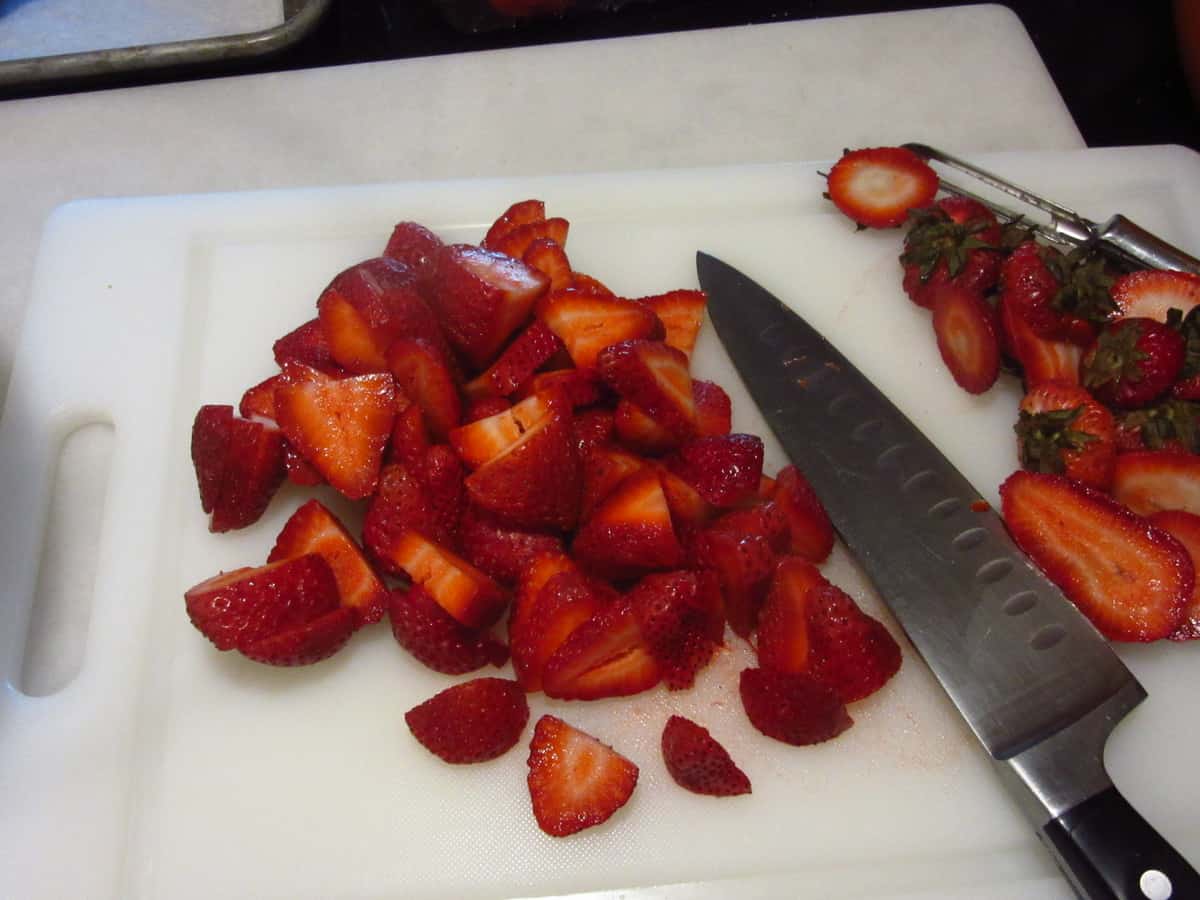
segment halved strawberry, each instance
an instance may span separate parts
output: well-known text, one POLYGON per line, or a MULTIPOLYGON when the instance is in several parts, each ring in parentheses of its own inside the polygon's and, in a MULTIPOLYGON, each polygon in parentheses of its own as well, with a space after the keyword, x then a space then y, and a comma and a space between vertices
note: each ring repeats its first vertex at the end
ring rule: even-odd
POLYGON ((649 307, 636 301, 612 296, 599 296, 572 290, 549 293, 537 306, 536 314, 564 343, 575 365, 582 368, 595 366, 600 352, 610 345, 632 339, 660 339, 665 333, 663 324, 649 307))
POLYGON ((395 415, 396 403, 393 379, 390 374, 380 373, 349 377, 331 376, 303 364, 287 362, 275 392, 276 412, 280 427, 290 443, 310 462, 333 487, 351 499, 362 499, 373 493, 395 415))
POLYGON ((466 386, 468 394, 482 394, 491 393, 506 397, 514 394, 524 384, 564 346, 555 334, 540 321, 535 320, 512 341, 492 366, 466 386))
POLYGON ((1200 276, 1179 271, 1161 270, 1140 270, 1120 276, 1114 282, 1111 289, 1111 296, 1117 307, 1119 318, 1143 317, 1165 322, 1168 310, 1174 308, 1185 314, 1200 304, 1200 276))
POLYGON ((625 596, 608 605, 590 619, 578 626, 546 662, 542 675, 543 689, 547 696, 559 699, 589 700, 640 693, 656 685, 661 677, 661 668, 643 636, 633 602, 625 596))
POLYGON ((806 599, 809 651, 807 673, 832 689, 845 704, 863 699, 880 689, 900 668, 902 656, 900 647, 884 625, 861 610, 850 596, 822 577, 809 591, 806 599))
POLYGON ((772 498, 788 517, 790 535, 790 552, 801 556, 814 563, 821 563, 829 556, 834 544, 834 531, 825 508, 809 482, 794 465, 788 465, 777 473, 772 498))
POLYGON ((488 244, 488 248, 518 259, 523 257, 535 241, 549 239, 561 247, 566 245, 569 227, 568 220, 558 217, 552 217, 536 222, 529 222, 515 226, 488 244))
POLYGON ((376 493, 372 496, 364 518, 362 532, 364 545, 383 570, 396 576, 404 572, 393 560, 394 547, 410 529, 416 529, 437 543, 447 546, 454 546, 463 499, 462 472, 457 459, 448 448, 442 448, 448 457, 439 468, 440 476, 437 493, 425 478, 424 466, 394 462, 383 467, 376 493))
POLYGON ((599 590, 595 581, 574 570, 565 570, 551 576, 540 588, 528 614, 509 630, 514 670, 518 681, 528 692, 541 691, 543 684, 543 674, 546 664, 572 633, 603 610, 612 599, 611 593, 599 590))
POLYGON ((273 356, 281 369, 287 361, 298 362, 326 372, 336 373, 341 371, 341 366, 336 363, 332 355, 329 342, 319 318, 315 318, 306 322, 273 343, 273 356))
POLYGON ((1004 521, 1020 548, 1110 640, 1150 641, 1169 636, 1179 627, 1194 586, 1195 571, 1185 548, 1174 538, 1108 496, 1062 476, 1017 471, 1000 488, 1004 521))
POLYGON ((516 745, 528 721, 529 710, 524 691, 514 681, 484 676, 447 688, 407 712, 404 719, 415 739, 434 755, 450 764, 471 764, 498 758, 516 745))
POLYGON ((685 442, 665 463, 671 470, 694 488, 710 503, 719 507, 731 507, 756 494, 762 472, 763 446, 761 438, 748 434, 731 434, 722 436, 699 437, 685 442))
POLYGON ((401 337, 393 341, 386 350, 387 370, 391 372, 398 386, 406 396, 420 407, 429 434, 436 441, 444 441, 450 430, 458 425, 461 419, 462 407, 454 374, 441 350, 425 339, 401 337))
POLYGON ((466 397, 461 421, 464 426, 505 412, 512 406, 506 398, 493 395, 488 396, 466 397))
POLYGON ((627 600, 633 607, 642 636, 659 666, 664 682, 670 690, 688 689, 693 685, 699 671, 708 665, 720 644, 724 629, 724 620, 713 594, 720 591, 714 574, 710 572, 677 571, 644 576, 627 594, 627 600))
POLYGON ((594 408, 580 411, 573 416, 571 423, 573 441, 581 460, 585 459, 587 454, 592 448, 610 443, 614 435, 614 414, 610 409, 594 408))
POLYGON ((809 561, 795 556, 786 556, 778 561, 758 621, 757 654, 760 667, 788 673, 801 673, 809 670, 810 658, 809 618, 811 590, 824 580, 817 568, 809 561))
POLYGON ((628 802, 637 784, 639 771, 637 766, 607 745, 551 715, 544 715, 537 721, 530 747, 528 784, 534 814, 540 828, 549 835, 563 837, 603 823, 628 802))
POLYGON ((1097 401, 1080 385, 1049 381, 1033 386, 1021 401, 1018 421, 1015 427, 1018 440, 1018 455, 1023 468, 1034 471, 1066 475, 1098 489, 1107 490, 1111 482, 1116 458, 1116 424, 1112 413, 1097 401))
POLYGON ((274 395, 274 389, 281 376, 277 374, 270 377, 247 389, 239 402, 238 413, 245 419, 257 417, 275 422, 274 395))
POLYGON ((489 664, 499 668, 509 659, 508 647, 496 640, 484 630, 467 628, 447 613, 421 585, 414 585, 407 589, 396 589, 389 592, 388 611, 392 633, 397 642, 416 659, 429 668, 448 675, 458 675, 477 670, 489 664))
POLYGON ((284 453, 284 459, 287 481, 300 486, 316 486, 325 482, 323 476, 292 447, 285 442, 284 453))
POLYGON ((258 662, 274 666, 291 667, 314 664, 331 656, 347 643, 359 624, 354 611, 342 606, 308 622, 291 627, 239 649, 244 656, 258 662))
POLYGON ((353 610, 361 624, 375 623, 382 618, 387 590, 353 538, 338 519, 316 499, 307 502, 294 512, 281 531, 268 557, 269 562, 290 559, 307 553, 317 553, 327 561, 336 578, 342 605, 353 610))
POLYGON ((231 405, 205 405, 199 409, 193 422, 191 437, 191 455, 196 475, 203 513, 211 513, 219 499, 224 471, 228 455, 234 410, 231 405))
POLYGON ((499 582, 511 586, 517 582, 528 565, 539 555, 545 553, 561 553, 563 549, 562 539, 558 535, 513 529, 500 523, 493 517, 473 505, 468 505, 458 523, 457 539, 463 554, 471 563, 499 582))
POLYGON ((646 462, 636 455, 609 444, 602 444, 591 449, 583 459, 582 473, 583 485, 581 499, 581 515, 585 518, 628 476, 646 467, 646 462))
POLYGON ((673 780, 682 787, 694 793, 712 796, 732 796, 751 793, 751 783, 747 776, 733 761, 724 747, 713 738, 707 729, 684 717, 672 715, 666 723, 661 738, 661 748, 665 765, 673 780))
POLYGON ((993 309, 980 295, 962 287, 946 284, 934 288, 930 294, 933 312, 932 321, 938 348, 943 360, 957 384, 969 393, 976 394, 984 392, 994 384, 999 373, 1000 357, 998 326, 993 309))
POLYGON ((827 196, 846 215, 861 226, 878 228, 898 226, 904 222, 910 209, 925 206, 933 201, 938 188, 938 176, 930 166, 912 151, 899 147, 880 147, 847 151, 830 170, 827 180, 827 196))
POLYGON ((810 676, 759 668, 748 668, 741 672, 739 687, 743 707, 752 725, 767 736, 795 746, 803 746, 821 743, 836 737, 852 726, 853 722, 844 705, 833 690, 810 676))
POLYGON ((414 582, 422 586, 445 611, 468 628, 486 628, 501 617, 509 598, 498 584, 481 571, 456 554, 424 537, 417 531, 409 530, 389 548, 389 559, 405 571, 414 582))
POLYGON ((1114 498, 1139 515, 1147 515, 1160 510, 1174 509, 1200 514, 1200 456, 1176 450, 1144 450, 1117 454, 1110 491, 1114 498))
POLYGON ((454 429, 449 433, 449 442, 469 468, 475 469, 496 458, 514 446, 521 438, 524 433, 547 415, 555 404, 560 402, 561 396, 549 391, 533 395, 510 407, 506 404, 503 410, 454 429))
POLYGON ((660 341, 642 340, 627 340, 607 347, 599 354, 596 364, 601 376, 620 396, 641 408, 656 422, 680 440, 686 440, 696 434, 696 412, 687 357, 683 352, 660 341))
POLYGON ((576 533, 571 549, 572 555, 583 565, 606 577, 618 580, 634 578, 652 571, 663 571, 678 568, 684 556, 673 528, 669 507, 657 473, 652 469, 645 469, 628 476, 599 504, 583 522, 576 533))
POLYGON ((554 291, 565 289, 571 286, 572 274, 569 260, 561 244, 552 237, 541 237, 532 241, 522 255, 522 260, 528 265, 542 272, 549 280, 549 290, 554 291))
POLYGON ((707 302, 707 295, 701 290, 679 289, 656 295, 639 298, 639 301, 650 307, 663 323, 665 331, 664 342, 669 345, 678 349, 690 358, 698 334, 703 323, 707 302))
POLYGON ((545 220, 545 207, 544 202, 538 199, 529 199, 514 203, 494 221, 481 242, 481 246, 490 249, 495 249, 495 242, 509 232, 522 225, 545 220))
POLYGON ((440 238, 427 228, 415 222, 407 221, 396 224, 381 256, 400 261, 414 273, 418 287, 426 292, 436 279, 438 255, 444 245, 440 238))
POLYGON ((731 430, 732 411, 730 397, 717 383, 693 378, 692 384, 694 401, 696 412, 696 433, 703 436, 712 436, 729 434, 731 430))
POLYGON ((230 416, 226 426, 224 412, 213 412, 199 411, 193 430, 193 454, 202 491, 213 491, 213 476, 219 471, 219 483, 212 501, 209 530, 216 533, 247 527, 260 519, 285 477, 285 453, 283 435, 272 423, 230 416), (223 460, 218 466, 215 455, 222 440, 219 432, 227 428, 223 460))
POLYGON ((1021 367, 1024 382, 1027 389, 1043 381, 1053 380, 1080 383, 1079 368, 1084 349, 1076 343, 1063 340, 1052 340, 1039 336, 1030 324, 1011 303, 1006 303, 1002 297, 998 306, 1000 331, 1003 347, 1021 367))
POLYGON ((756 627, 760 609, 766 594, 774 567, 775 555, 767 538, 758 534, 742 534, 723 530, 713 525, 695 534, 689 541, 688 561, 690 566, 715 571, 720 584, 725 615, 734 633, 747 639, 756 627))
MULTIPOLYGON (((1152 525, 1166 531, 1178 540, 1187 550, 1192 560, 1194 569, 1200 570, 1200 515, 1180 510, 1162 510, 1151 514, 1147 518, 1152 525)), ((1200 639, 1200 579, 1197 580, 1183 614, 1181 623, 1168 637, 1173 640, 1191 640, 1200 639)))

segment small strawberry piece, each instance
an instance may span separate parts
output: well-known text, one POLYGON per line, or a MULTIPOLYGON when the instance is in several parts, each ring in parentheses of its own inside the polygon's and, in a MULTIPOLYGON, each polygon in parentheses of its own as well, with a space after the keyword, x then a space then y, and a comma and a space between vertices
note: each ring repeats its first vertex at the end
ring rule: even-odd
POLYGON ((810 484, 801 472, 792 464, 777 472, 773 498, 787 516, 791 533, 790 552, 801 556, 814 563, 821 563, 829 556, 834 544, 834 532, 826 510, 810 484))
POLYGON ((488 248, 515 258, 521 259, 536 241, 547 239, 562 247, 566 244, 569 227, 568 220, 557 217, 552 217, 539 222, 532 222, 518 225, 490 243, 488 248))
POLYGON ((1111 412, 1099 403, 1081 386, 1063 382, 1043 382, 1030 389, 1022 400, 1015 430, 1018 438, 1018 454, 1023 468, 1037 472, 1062 474, 1102 490, 1107 490, 1112 480, 1116 457, 1116 424, 1111 412))
POLYGON ((716 383, 693 378, 692 386, 696 413, 696 433, 702 436, 714 436, 730 434, 732 419, 731 401, 727 393, 716 383))
POLYGON ((337 490, 351 499, 362 499, 374 492, 385 447, 392 429, 396 406, 394 383, 391 374, 382 373, 348 377, 330 376, 308 366, 290 362, 285 364, 281 380, 276 387, 275 402, 279 424, 289 442, 337 490))
POLYGON ((703 323, 707 302, 707 295, 701 290, 680 289, 661 294, 639 298, 639 301, 650 307, 663 323, 665 331, 664 342, 681 351, 690 358, 698 334, 703 323))
POLYGON ((417 223, 407 221, 396 224, 383 252, 383 256, 401 262, 415 274, 418 286, 424 293, 436 280, 438 255, 444 245, 440 238, 427 228, 417 223))
POLYGON ((194 586, 185 593, 185 602, 190 621, 221 651, 244 648, 280 632, 311 621, 339 607, 337 583, 328 563, 317 554, 306 554, 292 559, 273 562, 263 566, 242 568, 210 578, 194 586))
POLYGON ((1082 382, 1099 401, 1107 405, 1127 409, 1147 406, 1170 389, 1183 368, 1185 357, 1185 340, 1178 330, 1154 319, 1133 317, 1121 319, 1108 325, 1086 351, 1081 362, 1082 382))
POLYGON ((209 528, 216 533, 247 527, 261 517, 285 477, 285 456, 283 435, 273 424, 234 417, 230 421, 227 453, 221 472, 220 491, 213 505, 209 528))
POLYGON ((327 337, 319 318, 315 318, 303 324, 276 341, 273 346, 273 355, 281 370, 286 362, 298 362, 329 373, 339 373, 342 369, 334 360, 327 337))
POLYGON ((543 201, 536 199, 529 199, 514 203, 492 224, 481 243, 484 248, 495 249, 495 243, 505 234, 522 225, 545 221, 545 207, 543 201))
POLYGON ((476 420, 452 430, 448 441, 469 468, 475 469, 498 457, 511 448, 521 439, 522 435, 545 417, 557 403, 561 405, 561 395, 548 392, 533 395, 510 407, 506 404, 502 410, 492 415, 476 420))
POLYGON ((714 601, 709 592, 720 592, 716 577, 710 572, 678 571, 645 576, 629 591, 627 599, 634 609, 642 636, 661 671, 663 681, 670 690, 680 690, 692 687, 698 674, 711 660, 720 643, 725 621, 719 611, 719 601, 714 601))
POLYGON ((692 486, 668 469, 663 468, 658 471, 675 530, 679 533, 703 527, 718 515, 718 510, 710 503, 692 486))
POLYGON ((953 285, 940 285, 930 294, 933 312, 932 322, 940 354, 956 383, 970 394, 981 394, 993 385, 999 373, 1000 353, 998 326, 993 309, 978 293, 953 285))
MULTIPOLYGON (((1180 510, 1163 510, 1150 514, 1147 518, 1152 525, 1169 533, 1183 544, 1192 560, 1194 570, 1200 565, 1200 515, 1180 510)), ((1168 637, 1176 641, 1200 639, 1200 578, 1194 586, 1184 611, 1181 623, 1168 637)))
POLYGON ((439 257, 437 282, 432 293, 432 304, 448 340, 478 370, 490 364, 502 346, 528 319, 536 301, 546 291, 549 281, 542 273, 504 254, 465 244, 446 245, 439 257))
POLYGON ((1157 270, 1140 270, 1120 276, 1112 283, 1111 294, 1120 318, 1139 317, 1166 322, 1168 310, 1174 308, 1185 314, 1200 304, 1200 276, 1179 271, 1157 270))
POLYGON ((548 660, 543 671, 543 690, 547 696, 559 699, 593 700, 609 697, 633 695, 654 687, 661 679, 661 669, 642 634, 636 611, 631 600, 626 597, 618 599, 576 628, 548 660))
POLYGON ((578 271, 573 271, 570 290, 592 296, 603 297, 614 297, 615 293, 599 280, 594 277, 578 271))
POLYGON ((637 766, 605 744, 551 715, 544 715, 537 721, 530 747, 528 784, 534 815, 541 829, 551 836, 564 837, 605 822, 628 801, 637 784, 639 771, 637 766))
POLYGON ((387 462, 396 461, 409 465, 418 465, 422 463, 430 445, 430 441, 423 411, 401 391, 396 390, 397 409, 386 456, 387 462))
POLYGON ((808 675, 781 672, 760 668, 748 668, 741 672, 739 687, 743 707, 752 725, 767 736, 794 746, 814 745, 835 738, 852 726, 853 722, 844 705, 832 689, 808 675))
POLYGON ((809 619, 811 590, 824 580, 817 568, 810 562, 800 557, 788 556, 779 560, 773 575, 766 599, 760 612, 757 639, 757 656, 761 667, 787 673, 801 673, 809 670, 810 658, 809 619))
POLYGON ((191 438, 191 454, 197 478, 202 509, 206 513, 211 513, 219 499, 228 452, 234 411, 230 405, 205 405, 199 409, 193 423, 191 438))
POLYGON ((570 288, 572 281, 572 274, 569 260, 561 244, 553 238, 541 237, 532 241, 522 256, 522 261, 546 275, 549 280, 549 290, 554 291, 570 288))
POLYGON ((274 375, 246 390, 239 403, 238 413, 244 418, 250 419, 256 417, 269 420, 273 423, 275 419, 274 398, 274 389, 281 376, 274 375))
POLYGON ((645 468, 646 462, 638 456, 612 445, 599 445, 589 451, 583 460, 583 486, 581 500, 581 515, 586 517, 628 476, 645 468))
POLYGON ((464 559, 422 536, 419 532, 409 530, 390 548, 389 559, 405 571, 414 582, 422 586, 444 610, 468 628, 487 628, 500 618, 509 598, 496 582, 464 559))
POLYGON ((777 554, 788 553, 791 547, 791 524, 788 516, 781 505, 772 500, 762 500, 756 494, 751 500, 749 505, 724 512, 713 523, 713 527, 731 533, 744 535, 749 534, 761 536, 767 541, 772 551, 777 554))
POLYGON ((1111 487, 1112 497, 1139 515, 1147 515, 1162 510, 1174 509, 1200 514, 1200 456, 1176 450, 1144 450, 1117 454, 1111 487))
POLYGON ((313 664, 331 656, 345 645, 360 624, 351 609, 343 607, 331 611, 313 620, 280 632, 239 649, 244 656, 258 662, 279 667, 293 667, 313 664))
POLYGON ((537 315, 564 343, 575 365, 580 368, 594 367, 600 352, 610 345, 633 339, 659 339, 665 332, 663 324, 649 307, 636 301, 612 296, 599 296, 574 290, 549 293, 537 306, 537 315))
POLYGON ((561 391, 572 408, 577 409, 598 403, 605 397, 606 391, 598 372, 593 367, 561 369, 537 374, 521 385, 517 393, 518 397, 523 398, 539 392, 550 390, 561 391))
POLYGON ((648 468, 626 477, 587 517, 577 531, 571 549, 572 555, 583 565, 604 577, 620 580, 635 578, 652 571, 677 569, 683 560, 683 552, 674 531, 669 508, 657 472, 648 468))
POLYGON ((364 518, 362 532, 364 545, 383 570, 396 576, 404 572, 393 560, 395 546, 410 529, 416 529, 436 542, 448 546, 454 544, 463 497, 461 464, 448 448, 439 448, 450 457, 445 462, 446 469, 441 471, 440 498, 436 497, 421 467, 392 462, 383 468, 376 493, 372 496, 364 518))
POLYGON ((827 196, 846 215, 861 226, 879 228, 899 226, 904 222, 910 209, 926 206, 934 200, 938 187, 938 178, 934 170, 912 151, 898 147, 882 147, 847 151, 832 168, 827 178, 827 196))
POLYGON ((611 410, 596 408, 581 411, 574 415, 571 422, 573 440, 580 459, 584 460, 592 448, 608 444, 614 437, 614 415, 611 410))
POLYGON ((900 668, 902 656, 899 645, 882 623, 863 612, 849 595, 823 578, 808 591, 807 606, 809 651, 808 674, 834 690, 844 704, 861 700, 879 690, 900 668))
POLYGON ((1001 230, 994 215, 980 203, 966 197, 951 196, 940 199, 931 207, 911 211, 909 228, 900 260, 904 268, 903 288, 911 299, 920 306, 932 308, 932 292, 941 285, 952 284, 981 295, 991 290, 999 280, 1002 258, 1000 251, 1001 230))
POLYGON ((400 337, 388 346, 386 353, 387 368, 395 378, 396 384, 410 400, 414 401, 422 412, 427 431, 434 441, 444 441, 450 430, 460 423, 462 408, 455 377, 441 351, 426 339, 400 337))
POLYGON ((474 671, 490 664, 498 668, 507 662, 509 655, 507 647, 482 630, 467 628, 452 617, 419 584, 407 589, 396 589, 389 592, 388 611, 392 632, 397 642, 417 660, 430 669, 449 675, 459 675, 474 671))
POLYGON ((405 713, 405 720, 415 739, 434 755, 450 764, 471 764, 495 759, 507 752, 517 743, 529 718, 529 710, 524 691, 514 681, 491 677, 475 679, 446 689, 405 713))
POLYGON ((719 507, 731 507, 755 494, 762 474, 763 446, 761 438, 747 434, 732 434, 721 436, 699 437, 686 442, 667 461, 668 468, 693 487, 710 503, 719 507))
POLYGON ((1017 471, 1000 488, 1004 520, 1015 541, 1032 560, 1109 639, 1123 641, 1150 641, 1169 636, 1178 628, 1194 586, 1194 571, 1186 549, 1175 539, 1108 496, 1062 476, 1017 471))
POLYGON ((596 582, 573 570, 565 570, 552 576, 543 584, 528 615, 510 630, 513 664, 517 679, 524 689, 531 692, 542 690, 544 668, 555 653, 576 630, 603 610, 612 597, 598 588, 596 582))
POLYGON ((765 598, 775 563, 775 557, 768 539, 762 535, 733 533, 711 525, 693 537, 689 543, 689 562, 695 567, 714 571, 718 578, 723 598, 725 616, 734 632, 745 639, 756 629, 760 608, 765 598))
POLYGON ((696 433, 696 412, 687 357, 683 352, 660 341, 642 340, 628 340, 606 347, 597 357, 597 367, 601 376, 617 393, 649 414, 654 421, 680 440, 686 440, 696 433))
POLYGON ((338 519, 316 499, 307 502, 294 512, 281 531, 268 557, 269 563, 315 552, 324 558, 334 573, 342 604, 355 612, 360 623, 367 624, 379 621, 382 617, 387 593, 385 587, 353 538, 338 519))
POLYGON ((324 479, 318 470, 309 463, 289 444, 284 444, 286 477, 289 482, 301 486, 314 486, 324 483, 324 479))
POLYGON ((507 397, 513 395, 525 383, 564 346, 556 335, 540 321, 535 320, 508 346, 493 365, 472 383, 478 384, 483 391, 507 397))
POLYGON ((561 553, 563 549, 562 538, 553 534, 518 530, 506 527, 485 512, 469 505, 464 512, 458 524, 457 538, 464 556, 475 566, 502 584, 515 585, 534 558, 543 553, 561 553))
POLYGON ((529 563, 521 574, 516 589, 509 617, 508 626, 510 635, 525 626, 533 612, 541 588, 558 573, 566 571, 579 571, 574 561, 563 553, 539 553, 529 563))
POLYGON ((1074 342, 1042 338, 1014 306, 1002 297, 999 304, 1000 335, 1004 348, 1021 366, 1024 382, 1027 389, 1043 381, 1062 381, 1079 383, 1079 367, 1084 349, 1074 342))
POLYGON ((670 775, 681 787, 694 793, 712 796, 732 796, 751 793, 751 781, 734 762, 724 747, 713 738, 707 729, 684 717, 672 715, 668 720, 661 736, 661 746, 664 762, 670 775))
POLYGON ((620 442, 631 449, 644 455, 653 456, 665 454, 679 446, 681 439, 655 421, 644 409, 622 398, 617 404, 614 413, 614 433, 620 442))

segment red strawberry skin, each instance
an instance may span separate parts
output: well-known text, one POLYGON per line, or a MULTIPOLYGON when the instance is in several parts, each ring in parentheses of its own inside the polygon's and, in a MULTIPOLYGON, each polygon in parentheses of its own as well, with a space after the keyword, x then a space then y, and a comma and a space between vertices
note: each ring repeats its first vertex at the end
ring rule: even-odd
POLYGON ((821 743, 836 737, 852 726, 853 722, 844 705, 832 689, 808 675, 787 673, 759 668, 749 668, 742 671, 739 683, 739 691, 744 709, 752 725, 767 736, 794 746, 803 746, 821 743))
POLYGON ((482 630, 467 628, 452 617, 418 584, 406 589, 394 589, 388 595, 388 613, 393 635, 397 642, 416 659, 430 669, 449 675, 459 675, 474 671, 490 664, 497 667, 504 665, 509 655, 507 647, 482 630))
POLYGON ((523 225, 544 221, 546 217, 544 201, 534 198, 515 202, 502 214, 492 224, 481 243, 484 248, 491 249, 496 249, 496 242, 506 234, 523 225))
POLYGON ((328 658, 338 651, 347 643, 359 624, 354 612, 346 607, 340 607, 304 624, 282 631, 239 649, 244 656, 260 663, 283 667, 293 667, 313 664, 328 658))
POLYGON ((865 698, 882 688, 900 668, 902 659, 901 649, 884 625, 861 610, 849 595, 822 578, 810 591, 807 611, 810 643, 808 673, 835 692, 843 703, 851 703, 865 698))
POLYGON ((363 523, 363 542, 383 570, 398 576, 403 572, 391 559, 393 547, 409 529, 415 529, 438 543, 451 547, 457 529, 463 494, 461 465, 452 452, 447 452, 447 465, 450 471, 444 473, 445 480, 440 504, 424 473, 424 467, 416 467, 397 462, 389 464, 382 470, 377 491, 371 498, 363 523))
POLYGON ((229 424, 229 438, 225 462, 221 469, 220 490, 213 506, 209 530, 216 533, 247 527, 261 517, 286 475, 283 433, 273 426, 262 422, 234 417, 229 424))
POLYGON ((658 424, 679 440, 686 440, 696 434, 696 412, 687 356, 680 350, 661 341, 629 340, 608 346, 599 353, 596 364, 601 376, 619 395, 643 410, 658 424))
POLYGON ((212 512, 219 498, 225 465, 228 454, 233 415, 233 407, 229 405, 207 405, 201 407, 194 420, 191 438, 191 454, 199 488, 202 510, 206 513, 212 512))
POLYGON ((1129 409, 1147 406, 1169 390, 1182 370, 1185 359, 1185 342, 1183 336, 1175 329, 1149 318, 1133 317, 1119 320, 1108 325, 1084 354, 1081 364, 1082 383, 1102 402, 1110 406, 1129 409))
POLYGON ((486 513, 469 504, 459 520, 457 537, 464 555, 468 561, 503 585, 513 586, 534 558, 543 553, 561 553, 563 549, 562 538, 555 534, 516 530, 502 525, 486 513))
POLYGON ((1018 421, 1015 427, 1018 437, 1018 454, 1023 467, 1032 471, 1066 475, 1098 489, 1107 490, 1112 481, 1116 459, 1116 422, 1111 412, 1097 401, 1081 386, 1066 382, 1049 381, 1034 385, 1021 401, 1018 421))
POLYGON ((277 340, 273 346, 273 355, 281 370, 285 363, 290 361, 304 364, 325 372, 334 373, 340 372, 341 368, 333 358, 328 339, 318 317, 303 324, 277 340))
POLYGON ((751 781, 733 761, 724 747, 719 744, 704 727, 684 717, 672 715, 666 723, 661 738, 661 748, 664 762, 671 777, 682 787, 694 793, 712 796, 733 796, 751 793, 751 781))
POLYGON ((661 669, 642 634, 635 609, 629 598, 623 598, 604 609, 575 630, 547 661, 543 675, 543 689, 547 696, 559 699, 591 700, 636 694, 655 686, 661 678, 661 669))
POLYGON ((680 477, 695 488, 705 500, 719 507, 733 506, 755 494, 762 474, 763 456, 763 444, 761 438, 746 433, 696 438, 684 443, 667 464, 680 477))
POLYGON ((831 553, 835 540, 834 531, 826 510, 809 482, 795 466, 789 465, 778 471, 772 500, 784 511, 789 523, 790 552, 801 556, 813 563, 822 563, 831 553))
POLYGON ((602 611, 614 598, 611 590, 606 590, 597 582, 574 570, 564 570, 549 577, 541 587, 527 612, 514 618, 510 626, 510 637, 514 669, 518 681, 526 691, 542 691, 544 667, 554 654, 576 630, 602 611))
POLYGON ((448 688, 405 713, 405 721, 415 739, 434 755, 450 764, 472 764, 495 759, 509 751, 519 740, 529 717, 529 710, 524 691, 513 681, 491 677, 474 679, 448 688))
POLYGON ((416 277, 418 287, 425 293, 436 279, 438 255, 444 245, 440 238, 427 228, 415 222, 405 221, 396 225, 383 252, 382 256, 402 262, 416 277))

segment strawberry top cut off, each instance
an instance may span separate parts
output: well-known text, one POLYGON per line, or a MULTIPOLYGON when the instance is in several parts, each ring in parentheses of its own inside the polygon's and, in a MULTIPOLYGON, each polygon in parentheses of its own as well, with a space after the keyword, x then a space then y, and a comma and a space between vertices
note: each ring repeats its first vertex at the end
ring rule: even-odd
POLYGON ((934 200, 938 187, 938 178, 933 169, 912 151, 897 146, 847 151, 828 174, 827 195, 841 211, 862 227, 886 228, 898 226, 904 222, 910 209, 926 206, 934 200))

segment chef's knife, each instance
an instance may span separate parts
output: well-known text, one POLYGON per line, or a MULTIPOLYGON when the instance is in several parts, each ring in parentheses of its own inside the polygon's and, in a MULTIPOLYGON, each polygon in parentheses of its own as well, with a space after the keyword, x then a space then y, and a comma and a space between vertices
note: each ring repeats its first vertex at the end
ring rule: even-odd
POLYGON ((1120 796, 1103 767, 1103 747, 1111 730, 1146 694, 1097 630, 1026 558, 1007 535, 1002 521, 942 453, 846 358, 790 308, 736 269, 705 253, 697 253, 697 269, 716 331, 774 434, 820 495, 838 532, 990 756, 1003 779, 1080 897, 1155 900, 1200 898, 1200 874, 1120 796))

